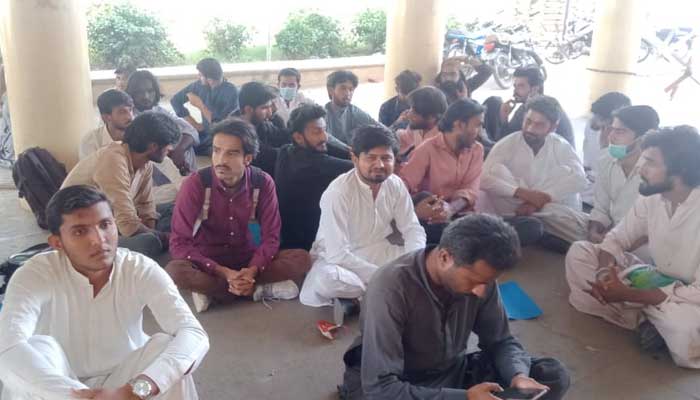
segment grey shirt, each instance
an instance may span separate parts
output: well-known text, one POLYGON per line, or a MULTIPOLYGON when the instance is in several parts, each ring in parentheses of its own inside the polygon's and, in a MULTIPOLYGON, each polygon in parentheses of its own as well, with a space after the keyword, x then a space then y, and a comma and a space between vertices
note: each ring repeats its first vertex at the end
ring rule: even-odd
POLYGON ((379 124, 371 116, 359 108, 351 104, 345 108, 337 107, 332 101, 325 104, 327 132, 347 145, 351 145, 352 139, 352 132, 355 128, 375 124, 379 124))
POLYGON ((432 289, 428 281, 425 259, 430 248, 404 255, 378 270, 369 284, 362 309, 361 324, 361 335, 352 346, 362 345, 361 377, 366 399, 466 399, 465 383, 467 342, 472 330, 479 338, 479 347, 491 355, 496 371, 508 383, 518 373, 529 375, 531 358, 510 332, 507 317, 501 301, 497 285, 492 282, 482 299, 472 295, 453 295, 443 304, 432 289))

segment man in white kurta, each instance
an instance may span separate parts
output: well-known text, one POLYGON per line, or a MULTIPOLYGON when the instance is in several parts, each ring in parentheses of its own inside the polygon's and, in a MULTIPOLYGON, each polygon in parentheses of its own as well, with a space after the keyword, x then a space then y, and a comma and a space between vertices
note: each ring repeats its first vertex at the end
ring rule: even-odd
MULTIPOLYGON (((100 193, 101 199, 89 206, 70 211, 73 215, 81 214, 80 224, 60 231, 60 235, 75 235, 86 239, 74 239, 88 243, 89 252, 81 251, 79 260, 113 260, 106 271, 104 285, 100 288, 76 267, 81 263, 72 261, 76 247, 55 250, 35 256, 16 272, 10 280, 0 317, 0 379, 3 385, 2 400, 62 400, 76 397, 74 390, 93 389, 129 390, 127 383, 135 378, 148 377, 159 389, 158 399, 179 400, 197 399, 197 395, 191 374, 201 362, 209 347, 208 337, 180 295, 172 280, 156 262, 140 254, 116 247, 116 231, 106 198, 100 193), (149 308, 163 332, 148 336, 142 329, 144 307, 149 308), (87 214, 99 216, 87 225, 83 217, 87 214)), ((83 186, 63 189, 56 194, 80 191, 94 193, 98 191, 83 186)))
MULTIPOLYGON (((360 137, 353 142, 355 168, 335 179, 323 194, 320 202, 321 214, 317 236, 311 250, 313 265, 304 283, 299 299, 303 304, 317 307, 332 304, 334 298, 354 299, 363 295, 367 285, 373 275, 381 266, 406 253, 425 247, 426 235, 415 214, 411 197, 401 178, 392 174, 395 154, 381 146, 373 149, 356 149, 355 141, 362 140, 368 130, 387 131, 380 127, 366 127, 356 131, 355 135, 360 137), (381 182, 369 182, 368 177, 377 169, 377 165, 383 165, 381 182), (377 158, 370 164, 366 164, 365 157, 392 158, 381 161, 377 158), (386 153, 380 155, 378 149, 386 153), (370 184, 376 189, 375 194, 370 184)), ((391 132, 385 133, 390 138, 396 151, 397 147, 391 132)))
POLYGON ((573 244, 566 258, 566 277, 571 289, 570 303, 579 311, 598 316, 621 327, 633 330, 646 320, 650 322, 666 343, 675 362, 682 367, 700 368, 700 247, 695 239, 700 231, 700 161, 695 160, 700 152, 700 137, 694 129, 689 133, 669 133, 669 129, 646 139, 641 168, 643 184, 639 189, 642 194, 619 224, 608 233, 600 245, 589 242, 578 242, 573 244), (600 268, 611 267, 617 273, 630 266, 642 262, 630 252, 643 238, 648 238, 648 246, 657 271, 675 280, 673 284, 651 289, 635 289, 628 287, 617 278, 606 284, 596 282, 596 274, 600 268), (663 160, 670 154, 663 154, 658 147, 658 135, 688 136, 690 140, 670 140, 667 145, 668 152, 684 153, 685 160, 679 163, 687 172, 667 170, 663 160), (680 176, 685 173, 690 174, 692 183, 680 176), (647 147, 648 140, 656 140, 655 145, 647 147))
POLYGON ((486 159, 484 165, 481 180, 482 197, 477 203, 481 211, 495 213, 504 217, 521 216, 540 217, 546 232, 566 241, 580 240, 586 236, 586 219, 582 213, 579 193, 585 188, 587 181, 581 162, 574 150, 568 142, 554 132, 556 128, 561 111, 555 100, 547 96, 532 98, 526 105, 527 109, 523 125, 523 130, 509 135, 497 142, 486 159))

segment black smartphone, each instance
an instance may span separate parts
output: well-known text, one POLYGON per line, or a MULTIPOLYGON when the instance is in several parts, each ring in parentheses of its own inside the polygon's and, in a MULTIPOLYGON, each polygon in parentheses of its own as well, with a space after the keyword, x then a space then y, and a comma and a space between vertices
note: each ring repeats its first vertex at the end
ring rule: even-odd
POLYGON ((505 391, 493 393, 494 396, 500 399, 505 400, 535 400, 540 398, 547 393, 547 389, 520 389, 511 387, 504 390, 505 391))

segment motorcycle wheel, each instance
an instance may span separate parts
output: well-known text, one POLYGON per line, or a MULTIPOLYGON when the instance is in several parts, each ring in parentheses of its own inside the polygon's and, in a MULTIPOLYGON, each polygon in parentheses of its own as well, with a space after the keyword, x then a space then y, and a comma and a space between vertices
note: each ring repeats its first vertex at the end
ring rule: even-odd
POLYGON ((552 42, 548 42, 545 48, 545 60, 552 64, 560 64, 566 61, 568 57, 564 54, 556 43, 552 42))
POLYGON ((642 39, 640 43, 639 55, 638 56, 637 63, 641 63, 643 62, 648 58, 652 51, 652 45, 647 40, 643 39, 642 39))
POLYGON ((585 40, 575 40, 569 44, 570 50, 569 58, 574 59, 578 58, 587 52, 590 53, 590 48, 586 44, 585 40))
POLYGON ((512 72, 513 72, 506 54, 500 52, 492 61, 492 66, 494 71, 493 76, 496 83, 501 89, 507 89, 511 87, 513 79, 512 72))

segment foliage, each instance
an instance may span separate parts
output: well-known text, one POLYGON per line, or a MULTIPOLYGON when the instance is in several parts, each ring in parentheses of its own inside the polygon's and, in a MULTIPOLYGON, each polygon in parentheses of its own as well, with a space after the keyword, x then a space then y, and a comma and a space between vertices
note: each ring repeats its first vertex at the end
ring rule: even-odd
POLYGON ((280 31, 275 37, 277 46, 288 59, 324 58, 341 56, 344 45, 344 41, 341 34, 338 21, 330 17, 313 12, 297 12, 291 14, 280 31))
POLYGON ((359 45, 364 45, 371 53, 382 52, 385 50, 387 20, 385 11, 380 9, 371 10, 367 9, 358 15, 355 20, 353 26, 352 31, 359 45))
POLYGON ((207 44, 207 50, 213 56, 225 62, 238 61, 245 46, 250 43, 251 36, 247 29, 244 25, 236 24, 230 21, 214 18, 209 24, 204 33, 207 44))

